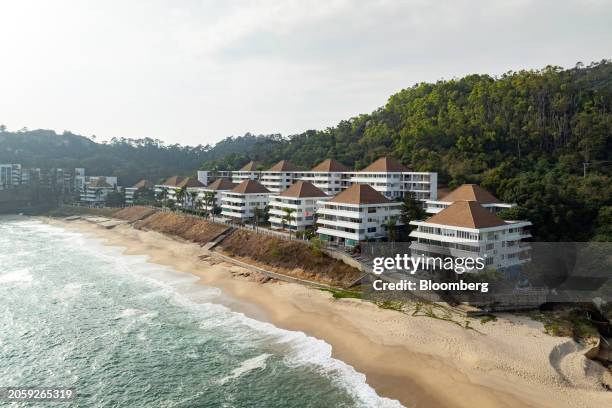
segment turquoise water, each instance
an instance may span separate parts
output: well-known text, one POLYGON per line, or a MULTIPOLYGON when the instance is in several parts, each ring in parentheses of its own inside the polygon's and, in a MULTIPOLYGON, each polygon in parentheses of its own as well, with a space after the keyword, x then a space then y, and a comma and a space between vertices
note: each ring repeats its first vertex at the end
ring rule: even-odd
MULTIPOLYGON (((78 397, 70 403, 46 403, 42 406, 120 407, 400 407, 397 402, 379 397, 365 382, 365 377, 347 365, 330 357, 331 349, 328 344, 300 333, 283 330, 269 324, 250 319, 219 304, 223 296, 219 290, 194 284, 195 278, 157 265, 147 263, 145 257, 120 255, 120 249, 105 246, 80 234, 24 217, 0 217, 0 387, 12 386, 75 387, 78 397)), ((33 405, 12 403, 15 407, 33 405)))

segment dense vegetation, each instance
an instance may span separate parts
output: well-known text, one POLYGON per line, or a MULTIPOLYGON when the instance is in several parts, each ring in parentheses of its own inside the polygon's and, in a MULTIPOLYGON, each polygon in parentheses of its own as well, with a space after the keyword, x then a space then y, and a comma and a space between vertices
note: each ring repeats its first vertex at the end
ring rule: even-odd
MULTIPOLYGON (((240 137, 224 139, 215 146, 183 146, 179 144, 166 145, 161 141, 148 138, 140 139, 113 139, 106 143, 97 143, 91 139, 68 132, 58 134, 50 130, 31 130, 23 129, 17 132, 8 132, 4 126, 0 126, 0 163, 21 163, 24 167, 49 168, 64 168, 71 169, 79 167, 85 168, 88 175, 111 175, 118 176, 120 185, 129 186, 144 178, 154 181, 174 175, 193 175, 203 162, 247 149, 266 137, 247 134, 240 137)), ((268 136, 274 138, 279 140, 281 136, 268 136)))
POLYGON ((0 128, 0 162, 17 162, 36 167, 85 167, 89 174, 116 174, 121 184, 129 185, 142 178, 154 180, 176 174, 191 174, 199 167, 206 169, 235 169, 251 160, 261 161, 264 167, 282 159, 288 159, 307 169, 326 158, 334 158, 357 169, 364 167, 381 155, 393 155, 414 171, 438 171, 440 184, 454 187, 466 182, 479 183, 505 201, 520 205, 503 216, 531 220, 534 224, 533 232, 538 240, 561 241, 612 240, 612 185, 610 178, 612 147, 612 61, 603 61, 585 67, 580 64, 571 69, 548 67, 539 71, 510 72, 498 78, 482 75, 472 75, 452 80, 417 84, 390 97, 386 105, 373 112, 342 121, 337 126, 321 130, 312 130, 285 138, 278 135, 256 136, 250 134, 225 139, 214 146, 196 146, 166 145, 154 139, 115 139, 103 145, 67 132, 61 135, 42 130, 11 133, 0 128))
POLYGON ((341 122, 335 127, 318 131, 312 130, 280 140, 263 137, 260 143, 243 152, 204 163, 204 168, 214 168, 226 162, 235 163, 234 168, 251 160, 259 160, 267 165, 281 159, 290 159, 299 166, 309 168, 325 158, 335 158, 347 165, 362 168, 381 155, 389 154, 399 159, 410 168, 417 171, 438 171, 440 183, 452 188, 466 182, 479 183, 505 201, 518 203, 520 207, 504 215, 532 220, 537 239, 555 241, 612 240, 612 184, 609 177, 612 151, 612 63, 607 60, 584 67, 580 64, 569 70, 551 66, 539 71, 510 72, 497 79, 486 75, 471 75, 460 79, 418 84, 393 95, 385 106, 370 114, 365 114, 341 122))

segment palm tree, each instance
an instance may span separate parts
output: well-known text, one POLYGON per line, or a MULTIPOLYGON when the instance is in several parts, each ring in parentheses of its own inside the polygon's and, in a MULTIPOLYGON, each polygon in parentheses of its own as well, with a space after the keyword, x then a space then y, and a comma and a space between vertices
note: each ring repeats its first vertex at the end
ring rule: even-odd
MULTIPOLYGON (((285 207, 283 210, 285 213, 283 217, 282 218, 283 229, 285 229, 285 225, 291 226, 291 221, 295 219, 296 218, 292 215, 295 211, 295 209, 285 207)), ((289 236, 291 239, 291 228, 289 228, 289 236)))
POLYGON ((212 191, 210 191, 205 193, 204 197, 204 201, 206 208, 207 213, 213 214, 212 215, 212 220, 214 223, 214 204, 216 200, 216 192, 212 191))
POLYGON ((393 242, 397 239, 396 235, 396 230, 397 218, 392 216, 384 223, 388 233, 388 238, 389 242, 393 242))
POLYGON ((168 189, 165 187, 163 187, 158 194, 156 198, 160 201, 161 201, 162 207, 162 208, 165 207, 165 203, 167 199, 168 195, 168 189))
POLYGON ((184 210, 185 204, 185 199, 187 195, 187 192, 186 187, 181 187, 176 191, 175 196, 178 203, 179 201, 182 205, 184 210))
POLYGON ((191 191, 190 193, 189 191, 190 201, 190 202, 192 210, 195 210, 195 203, 198 196, 198 192, 196 191, 191 191))
POLYGON ((200 198, 196 199, 194 205, 197 210, 198 215, 201 215, 202 213, 202 208, 203 202, 200 198))

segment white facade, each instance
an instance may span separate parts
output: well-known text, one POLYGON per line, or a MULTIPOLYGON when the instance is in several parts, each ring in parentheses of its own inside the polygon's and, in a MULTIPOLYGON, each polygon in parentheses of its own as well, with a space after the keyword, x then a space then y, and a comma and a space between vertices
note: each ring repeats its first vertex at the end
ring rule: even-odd
POLYGON ((0 189, 8 188, 14 186, 21 184, 21 175, 22 171, 21 164, 0 164, 0 189))
POLYGON ((415 199, 422 201, 434 199, 437 197, 437 173, 433 172, 372 172, 362 171, 350 173, 348 176, 350 184, 368 184, 389 199, 402 199, 407 191, 414 193, 415 199))
POLYGON ((409 235, 416 240, 410 245, 414 255, 469 258, 473 259, 480 257, 485 259, 486 268, 503 269, 522 264, 529 261, 529 244, 521 241, 531 237, 528 227, 532 224, 527 221, 504 221, 492 214, 475 202, 458 202, 454 205, 425 221, 411 221, 410 224, 418 227, 409 235), (456 217, 444 217, 448 211, 452 212, 456 206, 463 207, 456 217), (466 213, 467 206, 472 207, 467 210, 478 210, 466 213))
POLYGON ((263 211, 268 204, 270 193, 238 193, 230 191, 221 193, 221 206, 222 210, 221 215, 226 218, 244 222, 253 219, 255 215, 255 209, 259 208, 263 211))
POLYGON ((351 185, 349 177, 350 173, 342 172, 315 172, 311 171, 309 172, 305 172, 301 175, 300 180, 308 181, 328 195, 333 196, 339 193, 347 188, 351 185))
POLYGON ((261 173, 261 177, 260 181, 266 188, 272 192, 276 193, 280 193, 288 188, 296 181, 302 176, 302 172, 288 171, 265 171, 261 173))
POLYGON ((395 222, 394 226, 400 226, 401 203, 390 201, 367 185, 354 185, 329 201, 318 201, 317 206, 317 232, 322 240, 346 246, 355 246, 360 241, 371 239, 379 239, 388 237, 387 224, 392 218, 395 222), (353 194, 358 189, 370 190, 360 196, 353 194))
POLYGON ((256 171, 245 171, 239 170, 237 171, 232 171, 231 174, 231 179, 233 183, 238 184, 246 180, 260 180, 260 172, 256 171))
POLYGON ((269 209, 269 218, 272 228, 300 231, 312 226, 315 224, 316 213, 318 202, 323 202, 332 198, 311 183, 306 181, 298 181, 281 194, 270 196, 269 209))

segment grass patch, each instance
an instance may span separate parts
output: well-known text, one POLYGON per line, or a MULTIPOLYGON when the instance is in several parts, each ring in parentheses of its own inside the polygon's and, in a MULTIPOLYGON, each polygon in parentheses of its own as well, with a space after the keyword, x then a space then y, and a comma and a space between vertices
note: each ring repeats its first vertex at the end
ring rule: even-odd
POLYGON ((361 299, 362 297, 362 293, 358 291, 353 290, 335 289, 329 289, 325 288, 320 290, 325 291, 331 293, 334 299, 341 299, 350 298, 361 299))
POLYGON ((528 316, 535 320, 543 323, 545 332, 551 336, 560 337, 570 337, 577 341, 587 341, 599 336, 597 329, 586 316, 586 313, 577 309, 571 309, 569 310, 540 311, 529 313, 528 316))
POLYGON ((485 324, 489 322, 493 322, 497 320, 497 317, 494 315, 489 314, 482 317, 481 316, 480 322, 481 324, 485 324))

